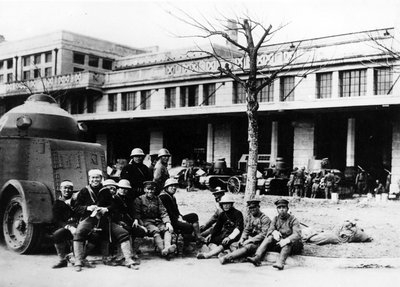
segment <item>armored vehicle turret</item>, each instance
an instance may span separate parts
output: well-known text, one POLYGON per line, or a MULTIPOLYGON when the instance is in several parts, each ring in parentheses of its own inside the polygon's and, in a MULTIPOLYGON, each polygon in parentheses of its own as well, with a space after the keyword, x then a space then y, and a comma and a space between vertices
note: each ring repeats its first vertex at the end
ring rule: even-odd
POLYGON ((56 197, 62 180, 67 179, 73 181, 75 190, 79 190, 87 184, 87 171, 94 168, 106 171, 104 149, 98 144, 78 141, 82 130, 82 125, 78 124, 69 113, 59 107, 55 100, 50 96, 43 94, 37 94, 29 97, 24 104, 10 110, 0 118, 0 215, 2 234, 8 248, 20 253, 28 253, 35 250, 40 244, 44 231, 52 222, 52 205, 56 197))

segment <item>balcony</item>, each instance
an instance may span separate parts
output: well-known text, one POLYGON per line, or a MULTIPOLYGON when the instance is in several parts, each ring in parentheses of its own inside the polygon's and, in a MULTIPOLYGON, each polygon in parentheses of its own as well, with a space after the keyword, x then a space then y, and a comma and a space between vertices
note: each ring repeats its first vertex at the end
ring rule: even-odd
POLYGON ((104 83, 105 78, 104 74, 87 71, 88 72, 80 72, 71 74, 59 75, 50 77, 33 79, 34 80, 21 81, 3 84, 0 85, 0 96, 4 97, 25 94, 39 93, 46 92, 67 90, 80 89, 88 89, 101 90, 104 83))

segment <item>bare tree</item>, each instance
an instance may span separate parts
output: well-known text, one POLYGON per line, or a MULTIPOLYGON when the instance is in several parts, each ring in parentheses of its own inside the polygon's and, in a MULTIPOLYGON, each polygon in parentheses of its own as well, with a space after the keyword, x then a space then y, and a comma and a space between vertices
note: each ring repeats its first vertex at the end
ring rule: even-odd
MULTIPOLYGON (((259 148, 258 137, 258 112, 259 106, 258 95, 262 89, 272 84, 278 77, 287 74, 290 70, 293 74, 293 69, 300 58, 303 65, 297 65, 295 75, 301 78, 292 90, 280 99, 284 102, 293 92, 294 88, 309 74, 320 68, 313 66, 313 56, 305 61, 303 53, 299 53, 302 42, 273 45, 269 49, 266 45, 277 31, 281 30, 283 25, 274 30, 271 25, 266 26, 248 16, 229 19, 224 17, 215 24, 206 19, 200 21, 184 11, 178 9, 183 16, 173 15, 183 22, 199 30, 201 34, 180 37, 198 37, 210 40, 211 50, 199 49, 202 53, 207 54, 218 63, 217 68, 220 77, 229 77, 238 85, 242 86, 246 93, 246 110, 248 121, 248 135, 249 153, 247 169, 247 178, 245 194, 245 200, 254 197, 256 193, 258 153, 259 148), (224 39, 231 48, 231 53, 227 53, 226 49, 222 52, 211 40, 216 37, 224 39), (277 56, 281 56, 286 52, 283 62, 277 67, 271 64, 277 56), (259 57, 264 53, 269 55, 269 59, 260 64, 259 57), (239 37, 244 38, 241 42, 239 37)), ((201 73, 205 71, 196 70, 201 73)))

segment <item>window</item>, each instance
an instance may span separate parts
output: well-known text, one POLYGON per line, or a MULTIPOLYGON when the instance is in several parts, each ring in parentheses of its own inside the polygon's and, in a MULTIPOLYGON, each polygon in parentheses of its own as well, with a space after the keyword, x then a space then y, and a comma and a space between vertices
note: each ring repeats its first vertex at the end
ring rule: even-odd
POLYGON ((11 83, 13 80, 13 73, 8 73, 7 76, 7 83, 11 83))
POLYGON ((150 109, 150 102, 151 94, 151 90, 145 90, 140 92, 140 106, 142 110, 145 109, 150 109))
POLYGON ((3 83, 4 81, 4 75, 0 74, 0 83, 3 83))
POLYGON ((112 68, 112 60, 104 59, 103 58, 102 68, 104 69, 111 70, 112 68))
POLYGON ((52 53, 50 52, 46 52, 45 55, 45 62, 47 63, 52 62, 52 53))
POLYGON ((85 109, 85 98, 81 96, 76 96, 71 98, 71 114, 83 114, 85 109))
POLYGON ((246 92, 244 86, 239 83, 235 82, 233 84, 233 90, 234 88, 233 94, 234 98, 233 99, 233 103, 236 104, 241 103, 245 103, 246 101, 246 92))
POLYGON ((316 93, 317 99, 331 98, 332 94, 332 73, 317 73, 316 76, 316 93))
POLYGON ((52 75, 52 68, 51 67, 47 67, 46 69, 45 67, 45 77, 51 77, 52 75))
POLYGON ((181 87, 180 91, 181 107, 190 107, 197 106, 198 104, 198 87, 197 85, 194 85, 190 86, 185 86, 181 87))
POLYGON ((88 95, 86 99, 87 99, 87 113, 94 113, 95 111, 95 104, 94 106, 95 101, 94 100, 94 96, 92 95, 88 95))
POLYGON ((293 76, 289 76, 285 77, 281 77, 280 80, 280 97, 281 101, 294 101, 294 93, 295 81, 295 77, 293 76))
POLYGON ((38 54, 34 55, 34 64, 37 65, 41 63, 41 54, 38 54))
POLYGON ((362 70, 343 71, 339 72, 339 81, 340 97, 345 97, 364 96, 366 93, 366 70, 364 69, 362 70))
POLYGON ((99 65, 99 57, 94 56, 90 55, 89 56, 89 63, 88 61, 89 66, 94 67, 98 67, 99 65))
MULTIPOLYGON (((257 97, 259 102, 272 102, 273 100, 273 94, 274 86, 274 82, 272 82, 261 90, 258 94, 257 97)), ((262 80, 258 80, 257 82, 257 86, 259 86, 262 82, 262 80)))
POLYGON ((374 69, 374 94, 377 95, 383 95, 390 94, 392 93, 393 83, 393 72, 392 68, 378 68, 374 69))
POLYGON ((12 59, 8 59, 7 62, 7 69, 9 69, 13 68, 13 60, 12 59))
POLYGON ((74 67, 73 72, 75 73, 79 72, 83 72, 84 70, 85 69, 81 68, 74 67))
POLYGON ((4 61, 0 61, 0 70, 2 70, 4 66, 4 61))
POLYGON ((109 94, 108 97, 108 106, 109 106, 108 110, 112 112, 117 111, 117 94, 109 94))
POLYGON ((165 108, 175 108, 176 106, 176 88, 174 87, 172 88, 166 88, 165 91, 165 108))
POLYGON ((38 78, 41 77, 41 70, 39 69, 34 69, 34 78, 38 78))
POLYGON ((127 93, 122 93, 122 110, 125 111, 134 110, 136 107, 136 92, 125 92, 127 93))
POLYGON ((23 65, 24 67, 29 66, 30 66, 30 56, 24 56, 22 59, 23 65))
POLYGON ((78 53, 74 52, 73 55, 73 63, 84 65, 85 61, 85 55, 83 54, 78 53))
POLYGON ((29 80, 30 78, 30 71, 23 71, 23 80, 29 80))
POLYGON ((213 84, 207 84, 203 85, 203 104, 206 105, 215 105, 215 99, 216 87, 215 83, 211 83, 213 84))

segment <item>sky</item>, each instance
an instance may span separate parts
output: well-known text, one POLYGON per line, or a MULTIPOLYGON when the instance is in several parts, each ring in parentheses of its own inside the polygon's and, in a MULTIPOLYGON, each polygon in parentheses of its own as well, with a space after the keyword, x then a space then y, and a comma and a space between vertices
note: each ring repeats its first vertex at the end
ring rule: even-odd
POLYGON ((103 1, 75 0, 63 1, 59 0, 45 1, 8 1, 0 0, 0 33, 8 41, 18 40, 48 33, 59 30, 65 30, 139 48, 159 46, 161 50, 208 43, 208 40, 190 37, 177 37, 179 36, 198 35, 199 31, 179 20, 176 16, 185 18, 184 12, 202 21, 213 21, 241 15, 249 15, 253 19, 267 25, 271 24, 275 28, 285 25, 271 41, 278 42, 290 41, 390 27, 400 27, 400 0, 289 0, 239 1, 231 0, 197 1, 193 0, 179 1, 141 1, 137 0, 123 1, 103 1))

